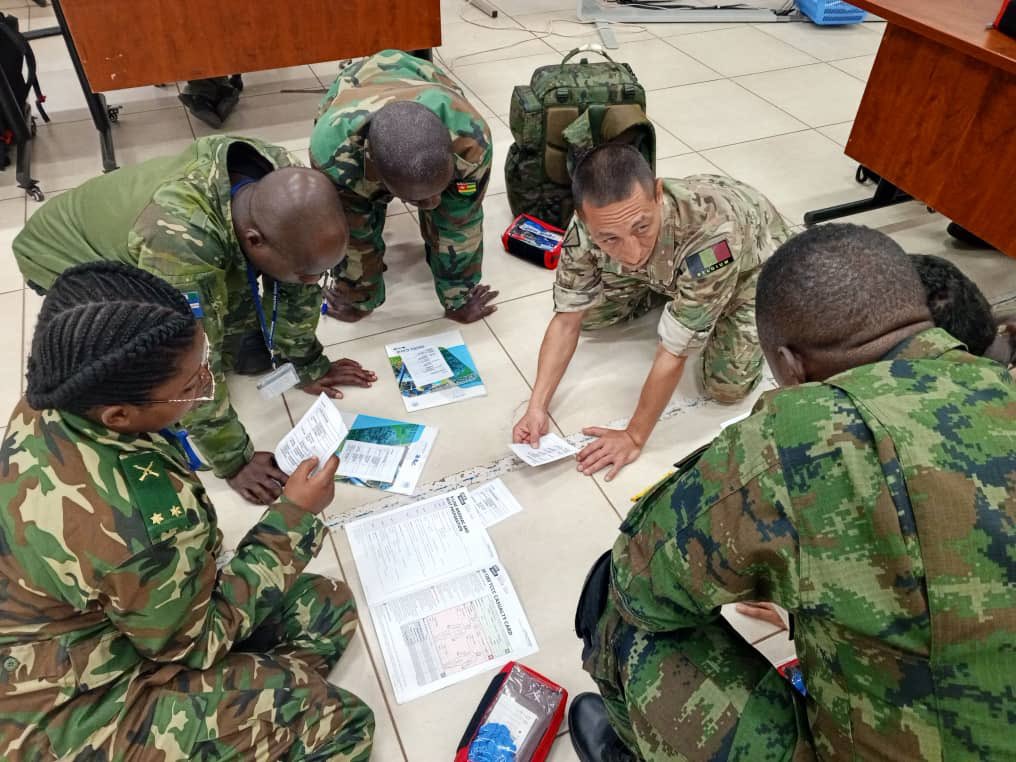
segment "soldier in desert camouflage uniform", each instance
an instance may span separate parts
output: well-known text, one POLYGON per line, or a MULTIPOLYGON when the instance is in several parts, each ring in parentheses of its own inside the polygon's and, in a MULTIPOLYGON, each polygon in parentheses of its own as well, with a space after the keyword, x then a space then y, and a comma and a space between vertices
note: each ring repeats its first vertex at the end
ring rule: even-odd
POLYGON ((355 322, 385 302, 383 232, 388 204, 396 197, 419 209, 420 227, 439 299, 449 318, 470 323, 494 312, 491 302, 498 294, 480 283, 483 252, 483 201, 489 179, 492 154, 491 136, 485 121, 448 76, 431 63, 401 51, 385 50, 344 69, 320 104, 310 146, 311 164, 326 173, 338 187, 352 235, 346 260, 334 270, 334 281, 326 293, 330 316, 355 322))
POLYGON ((179 445, 164 429, 193 407, 214 399, 214 379, 208 368, 208 343, 181 293, 150 274, 124 264, 101 262, 72 267, 54 283, 44 302, 32 346, 26 390, 7 427, 0 458, 0 759, 49 760, 175 762, 182 760, 334 760, 364 762, 369 758, 374 716, 359 699, 326 680, 354 634, 357 616, 350 590, 341 582, 301 572, 319 550, 327 530, 318 515, 334 497, 335 457, 310 477, 315 460, 306 461, 291 475, 282 497, 265 511, 220 572, 215 565, 222 546, 215 510, 179 445))
POLYGON ((743 399, 760 380, 763 361, 754 320, 755 283, 760 264, 789 234, 781 216, 761 193, 737 181, 717 176, 694 176, 677 180, 655 180, 645 159, 631 146, 607 144, 593 150, 581 161, 574 174, 573 192, 577 211, 568 230, 554 288, 554 316, 544 338, 536 384, 527 412, 514 429, 513 440, 535 445, 548 428, 549 404, 577 345, 580 329, 597 329, 638 317, 665 303, 658 326, 659 342, 654 363, 635 412, 625 432, 594 427, 583 432, 599 438, 579 453, 579 469, 588 475, 612 465, 606 479, 637 458, 683 374, 687 354, 701 349, 702 377, 706 392, 721 403, 743 399))
POLYGON ((217 475, 225 478, 248 501, 264 504, 277 498, 287 477, 273 465, 271 453, 257 452, 229 401, 225 372, 261 373, 271 368, 249 278, 262 274, 266 328, 272 330, 273 285, 278 287, 278 319, 273 338, 279 364, 291 360, 307 393, 340 396, 338 384, 369 385, 375 377, 351 360, 329 361, 315 335, 321 307, 320 276, 342 259, 349 234, 332 187, 320 173, 299 167, 284 149, 250 139, 217 136, 200 139, 180 155, 154 159, 96 178, 48 202, 35 213, 12 244, 17 263, 29 284, 44 292, 64 269, 76 263, 100 260, 126 262, 156 274, 187 295, 211 342, 211 367, 217 381, 216 401, 185 418, 184 424, 217 475))
POLYGON ((782 246, 764 266, 758 282, 758 328, 769 363, 783 389, 764 394, 751 417, 728 428, 632 507, 614 547, 584 590, 577 626, 586 643, 584 663, 603 695, 584 694, 573 705, 571 728, 582 761, 769 760, 1011 760, 1016 618, 1016 388, 999 364, 967 353, 961 343, 933 324, 919 277, 903 250, 881 233, 849 224, 813 228, 782 246), (799 696, 719 615, 721 604, 768 599, 789 610, 808 697, 799 696))

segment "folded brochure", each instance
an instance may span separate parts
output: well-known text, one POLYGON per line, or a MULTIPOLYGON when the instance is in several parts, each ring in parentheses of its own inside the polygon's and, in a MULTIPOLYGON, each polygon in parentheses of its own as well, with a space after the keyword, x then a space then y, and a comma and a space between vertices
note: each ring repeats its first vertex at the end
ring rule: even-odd
POLYGON ((410 341, 386 346, 386 352, 406 408, 410 412, 452 403, 462 400, 486 395, 486 390, 477 370, 476 365, 458 330, 410 341))

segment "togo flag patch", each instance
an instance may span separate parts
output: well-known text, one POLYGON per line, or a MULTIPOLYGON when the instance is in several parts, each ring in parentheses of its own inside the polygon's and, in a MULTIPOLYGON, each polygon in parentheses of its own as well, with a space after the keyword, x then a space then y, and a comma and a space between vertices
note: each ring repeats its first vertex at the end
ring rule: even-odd
POLYGON ((727 241, 724 240, 687 257, 687 267, 694 278, 701 278, 719 270, 728 265, 733 263, 733 256, 727 241))
POLYGON ((121 456, 120 461, 122 471, 135 506, 141 514, 150 538, 157 542, 163 534, 189 527, 191 522, 180 502, 179 497, 165 469, 165 461, 155 452, 140 452, 121 456))
POLYGON ((200 300, 200 296, 198 292, 192 291, 184 293, 188 303, 188 304, 195 318, 200 319, 204 318, 204 312, 200 300))
POLYGON ((477 189, 477 184, 474 180, 469 182, 456 182, 456 190, 459 195, 468 196, 476 195, 477 189))

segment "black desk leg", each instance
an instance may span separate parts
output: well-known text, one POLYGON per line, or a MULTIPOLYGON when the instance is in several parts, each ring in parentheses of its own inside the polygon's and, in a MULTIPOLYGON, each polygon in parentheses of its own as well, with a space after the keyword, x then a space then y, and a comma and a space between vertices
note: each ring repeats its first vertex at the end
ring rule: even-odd
POLYGON ((115 157, 115 153, 111 131, 111 123, 109 109, 105 97, 101 94, 93 92, 85 74, 73 40, 69 32, 64 16, 60 0, 52 0, 52 5, 88 106, 94 125, 99 133, 102 158, 103 172, 109 172, 118 168, 115 157))
POLYGON ((837 205, 807 212, 804 216, 804 223, 809 226, 842 217, 887 207, 912 200, 911 196, 902 191, 890 182, 882 178, 878 182, 873 196, 869 199, 837 205))

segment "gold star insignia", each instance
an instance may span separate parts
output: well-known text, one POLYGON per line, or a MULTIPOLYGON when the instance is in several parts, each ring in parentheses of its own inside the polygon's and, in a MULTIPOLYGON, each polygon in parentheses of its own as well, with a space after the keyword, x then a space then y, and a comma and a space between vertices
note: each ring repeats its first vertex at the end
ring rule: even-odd
POLYGON ((161 524, 164 520, 162 513, 156 513, 152 515, 151 520, 153 524, 157 525, 161 524))
POLYGON ((153 460, 146 466, 134 465, 133 467, 141 472, 138 482, 144 482, 148 476, 156 477, 160 476, 154 468, 156 462, 153 460))
POLYGON ((170 512, 173 517, 179 517, 182 513, 182 509, 178 506, 174 506, 171 510, 170 512))

